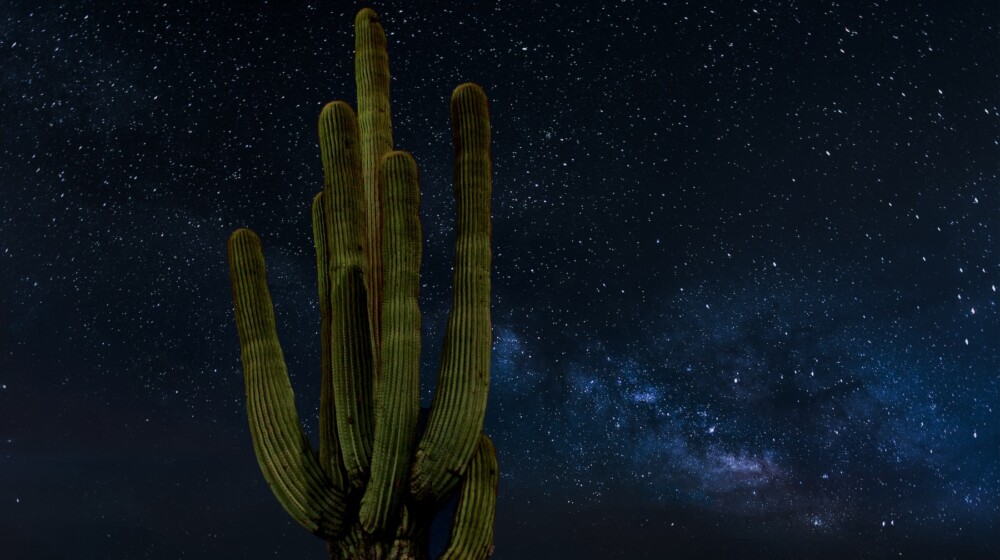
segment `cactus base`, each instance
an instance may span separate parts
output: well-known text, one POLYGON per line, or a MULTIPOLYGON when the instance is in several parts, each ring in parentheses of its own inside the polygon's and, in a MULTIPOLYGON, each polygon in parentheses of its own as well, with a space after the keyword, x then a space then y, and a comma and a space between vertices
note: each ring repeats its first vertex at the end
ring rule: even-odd
POLYGON ((327 547, 330 560, 429 560, 429 544, 426 534, 403 538, 398 538, 389 542, 373 541, 369 535, 365 534, 360 524, 356 524, 348 532, 341 541, 328 541, 327 547))

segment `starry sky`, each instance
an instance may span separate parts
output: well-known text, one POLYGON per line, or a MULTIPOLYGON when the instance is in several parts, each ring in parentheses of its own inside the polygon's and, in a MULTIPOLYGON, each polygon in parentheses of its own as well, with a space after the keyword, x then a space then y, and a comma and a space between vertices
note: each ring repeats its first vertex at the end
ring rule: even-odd
MULTIPOLYGON (((1000 554, 1000 297, 998 129, 1000 5, 993 1, 443 2, 376 2, 388 35, 396 147, 411 151, 422 169, 424 400, 429 405, 450 298, 454 213, 447 97, 464 80, 481 83, 491 99, 494 173, 492 385, 486 423, 501 464, 494 558, 990 558, 1000 554)), ((332 99, 353 100, 353 2, 9 2, 0 7, 0 535, 7 558, 325 558, 323 544, 290 520, 271 495, 252 455, 225 255, 225 239, 240 226, 262 235, 281 338, 305 427, 315 441, 318 410, 319 321, 309 207, 322 182, 316 127, 320 107, 332 99)), ((440 520, 434 547, 448 530, 440 520)))

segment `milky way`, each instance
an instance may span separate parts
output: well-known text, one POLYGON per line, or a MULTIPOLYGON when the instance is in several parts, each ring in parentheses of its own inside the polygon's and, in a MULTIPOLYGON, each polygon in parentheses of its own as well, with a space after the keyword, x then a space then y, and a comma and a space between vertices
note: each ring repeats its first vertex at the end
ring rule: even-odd
MULTIPOLYGON (((1000 555, 1000 385, 998 107, 997 6, 995 2, 632 2, 376 3, 388 33, 395 145, 412 152, 421 168, 423 231, 423 399, 429 406, 449 302, 454 229, 447 96, 462 81, 478 81, 491 97, 494 174, 493 362, 486 430, 497 444, 501 469, 495 558, 988 558, 1000 555)), ((239 226, 261 233, 281 339, 307 432, 316 438, 319 331, 309 205, 322 180, 315 121, 324 102, 353 98, 353 14, 362 4, 159 2, 115 7, 87 0, 62 7, 14 1, 0 7, 0 208, 0 539, 11 558, 64 558, 67 541, 78 556, 108 558, 324 557, 322 544, 286 517, 259 474, 246 424, 242 380, 225 260, 225 239, 239 226)), ((434 546, 448 536, 442 520, 434 546)))

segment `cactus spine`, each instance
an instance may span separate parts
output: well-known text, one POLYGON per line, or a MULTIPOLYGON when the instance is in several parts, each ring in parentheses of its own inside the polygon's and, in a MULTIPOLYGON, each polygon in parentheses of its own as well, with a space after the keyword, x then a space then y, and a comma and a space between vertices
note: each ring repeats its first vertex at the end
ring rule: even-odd
POLYGON ((389 104, 389 73, 384 32, 374 11, 363 8, 355 18, 358 115, 342 100, 327 104, 320 113, 319 132, 325 184, 312 203, 321 321, 321 363, 320 450, 313 451, 299 423, 293 394, 277 336, 260 241, 248 228, 235 231, 229 239, 229 264, 244 370, 249 421, 258 463, 276 498, 295 520, 327 542, 331 559, 426 559, 427 533, 433 513, 457 487, 460 497, 444 559, 485 559, 491 551, 498 468, 493 444, 482 432, 488 387, 491 340, 490 303, 491 172, 488 100, 479 86, 469 83, 459 86, 452 94, 451 114, 455 155, 455 189, 457 220, 454 290, 434 402, 425 431, 418 435, 421 318, 418 303, 422 237, 419 219, 419 182, 417 165, 407 152, 393 150, 389 104))

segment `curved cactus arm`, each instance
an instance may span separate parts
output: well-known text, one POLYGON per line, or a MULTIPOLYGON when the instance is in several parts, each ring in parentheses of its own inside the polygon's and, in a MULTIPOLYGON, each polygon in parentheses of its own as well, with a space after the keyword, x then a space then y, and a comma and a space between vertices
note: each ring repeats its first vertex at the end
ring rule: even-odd
POLYGON ((490 200, 492 187, 490 149, 489 104, 484 91, 476 84, 466 83, 456 88, 451 97, 451 114, 455 152, 455 175, 454 184, 457 212, 457 224, 453 300, 445 337, 441 363, 433 405, 427 428, 418 448, 410 482, 412 495, 419 501, 434 501, 442 499, 458 481, 477 445, 482 428, 486 408, 492 335, 490 317, 491 218, 490 200))
POLYGON ((312 532, 325 538, 334 538, 343 531, 345 524, 345 494, 328 476, 304 434, 298 420, 293 393, 277 335, 271 299, 266 282, 266 273, 259 236, 247 229, 240 229, 233 233, 228 242, 228 257, 245 380, 249 422, 256 455, 265 478, 278 500, 293 518, 312 532))
POLYGON ((498 466, 494 447, 490 439, 484 434, 480 439, 479 444, 466 472, 461 487, 457 509, 453 521, 449 546, 439 559, 443 560, 484 560, 490 555, 493 544, 494 521, 498 479, 498 466))
POLYGON ((379 380, 381 329, 381 309, 383 277, 382 268, 382 203, 379 183, 377 179, 378 169, 383 156, 393 148, 389 94, 390 80, 386 38, 377 14, 371 8, 362 8, 355 17, 355 68, 358 116, 361 140, 361 157, 367 219, 365 234, 367 261, 365 279, 369 295, 369 315, 376 368, 375 379, 379 380))
POLYGON ((316 254, 319 300, 321 319, 321 387, 319 421, 320 460, 323 467, 339 487, 346 487, 346 473, 344 469, 336 423, 335 406, 333 395, 333 367, 331 353, 332 332, 331 327, 330 279, 328 257, 328 234, 326 228, 326 204, 323 192, 319 192, 314 198, 311 210, 316 254))
POLYGON ((327 260, 326 268, 330 316, 330 353, 332 388, 337 429, 343 460, 352 486, 360 488, 367 481, 374 430, 373 405, 373 362, 366 293, 362 273, 366 265, 363 245, 364 215, 357 118, 350 106, 340 100, 326 105, 321 112, 319 123, 319 137, 324 170, 324 225, 327 260))
POLYGON ((380 166, 379 181, 384 201, 383 254, 384 281, 382 311, 381 377, 377 385, 376 412, 376 426, 370 479, 361 502, 360 521, 367 532, 375 534, 392 529, 399 519, 401 496, 406 490, 420 407, 420 381, 421 317, 418 303, 422 237, 419 215, 420 191, 417 166, 411 155, 402 151, 393 151, 385 155, 380 166))

